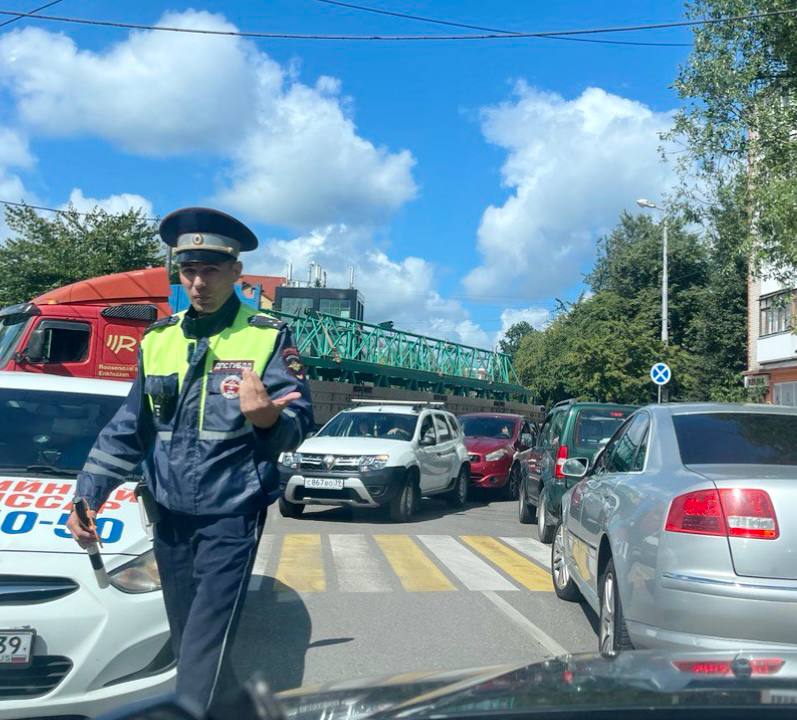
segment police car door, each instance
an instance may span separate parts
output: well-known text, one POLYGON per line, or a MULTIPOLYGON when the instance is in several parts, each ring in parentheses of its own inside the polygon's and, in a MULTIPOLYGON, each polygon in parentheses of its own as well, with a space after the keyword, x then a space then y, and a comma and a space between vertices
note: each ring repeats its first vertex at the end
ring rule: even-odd
POLYGON ((417 456, 420 469, 420 484, 422 493, 432 492, 440 488, 443 484, 447 466, 443 459, 439 454, 439 449, 433 414, 430 412, 426 412, 420 416, 419 425, 420 429, 418 437, 417 456))

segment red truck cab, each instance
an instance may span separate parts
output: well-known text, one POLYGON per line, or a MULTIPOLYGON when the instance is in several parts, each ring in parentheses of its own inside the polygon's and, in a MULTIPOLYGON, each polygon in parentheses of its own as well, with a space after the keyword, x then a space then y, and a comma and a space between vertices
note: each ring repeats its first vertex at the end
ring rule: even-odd
POLYGON ((0 370, 32 372, 122 380, 134 379, 137 371, 138 348, 145 329, 157 318, 171 313, 169 302, 170 288, 165 268, 153 268, 111 275, 80 282, 53 291, 28 302, 0 309, 0 370))

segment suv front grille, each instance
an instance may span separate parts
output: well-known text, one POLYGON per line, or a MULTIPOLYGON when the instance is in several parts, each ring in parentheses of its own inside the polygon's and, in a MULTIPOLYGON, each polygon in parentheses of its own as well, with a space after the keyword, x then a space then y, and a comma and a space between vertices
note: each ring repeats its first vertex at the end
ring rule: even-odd
POLYGON ((331 471, 336 470, 355 470, 359 469, 360 456, 344 456, 313 454, 302 454, 302 461, 300 465, 300 469, 313 470, 327 470, 331 471), (331 465, 326 462, 331 459, 331 465))
POLYGON ((55 600, 70 594, 78 589, 78 584, 69 578, 12 575, 0 575, 0 605, 10 605, 40 603, 55 600))
POLYGON ((29 698, 41 696, 50 692, 60 684, 72 668, 72 663, 69 658, 61 656, 33 656, 31 665, 27 668, 21 669, 11 669, 0 673, 0 699, 29 698))

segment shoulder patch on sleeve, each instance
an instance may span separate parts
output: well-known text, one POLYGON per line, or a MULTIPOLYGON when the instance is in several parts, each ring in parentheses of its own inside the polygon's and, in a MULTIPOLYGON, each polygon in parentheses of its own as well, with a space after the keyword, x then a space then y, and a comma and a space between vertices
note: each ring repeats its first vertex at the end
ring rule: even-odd
POLYGON ((248 322, 252 326, 276 329, 281 329, 286 324, 272 317, 262 314, 257 314, 249 317, 248 322))
POLYGON ((151 331, 176 324, 179 320, 178 315, 171 315, 171 316, 158 320, 153 323, 145 330, 145 334, 151 331))

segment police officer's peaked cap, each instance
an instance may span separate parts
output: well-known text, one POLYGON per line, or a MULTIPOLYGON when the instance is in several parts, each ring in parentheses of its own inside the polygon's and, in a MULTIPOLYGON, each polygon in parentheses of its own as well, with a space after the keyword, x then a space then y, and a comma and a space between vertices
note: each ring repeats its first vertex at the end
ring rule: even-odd
POLYGON ((199 262, 215 263, 237 258, 240 252, 254 250, 258 244, 257 238, 249 228, 237 219, 223 212, 208 208, 192 207, 177 210, 164 217, 160 224, 159 232, 163 241, 174 248, 175 258, 178 263, 199 262))

